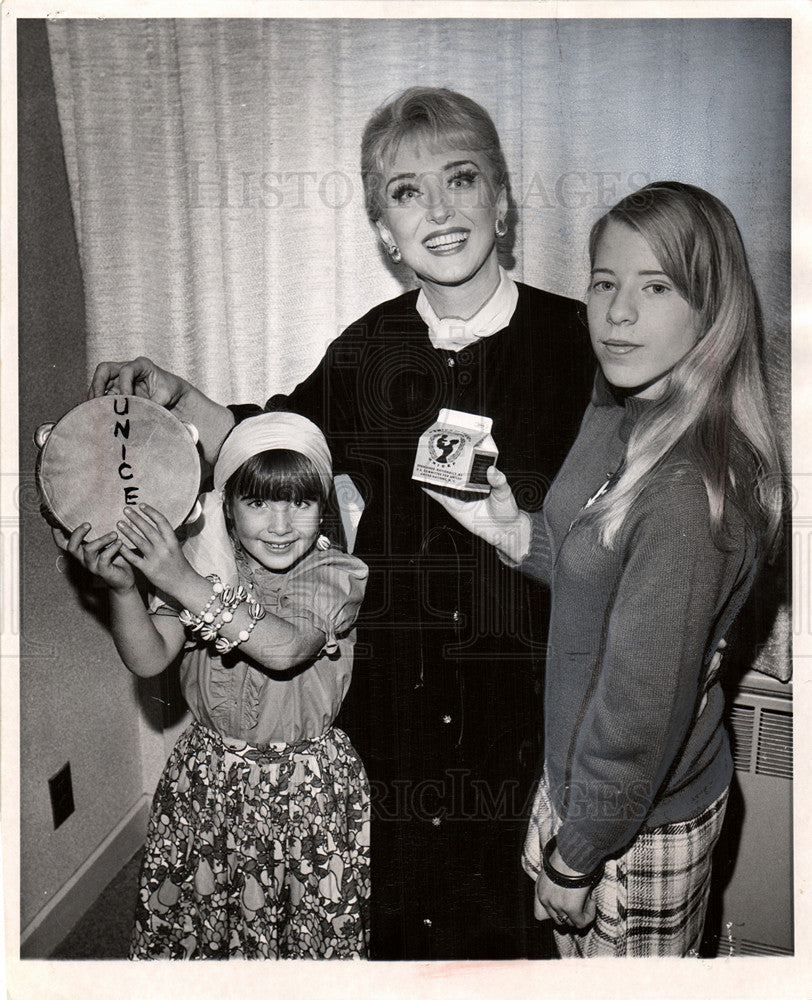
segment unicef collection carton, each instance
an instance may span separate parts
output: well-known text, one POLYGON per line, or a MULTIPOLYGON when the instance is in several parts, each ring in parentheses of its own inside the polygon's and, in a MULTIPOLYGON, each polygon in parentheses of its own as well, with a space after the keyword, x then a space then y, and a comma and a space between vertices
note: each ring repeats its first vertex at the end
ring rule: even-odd
POLYGON ((491 491, 486 476, 487 469, 497 461, 498 450, 491 434, 492 418, 449 409, 442 409, 436 422, 421 435, 417 449, 412 478, 416 481, 439 487, 465 492, 487 495, 491 491))

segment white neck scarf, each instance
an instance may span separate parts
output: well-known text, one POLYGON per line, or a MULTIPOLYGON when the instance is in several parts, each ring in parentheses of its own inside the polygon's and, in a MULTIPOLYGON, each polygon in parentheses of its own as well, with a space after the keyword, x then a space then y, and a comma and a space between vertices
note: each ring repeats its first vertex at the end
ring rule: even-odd
POLYGON ((428 328, 430 341, 435 348, 456 352, 485 337, 491 336, 507 326, 514 313, 518 299, 518 287, 500 265, 500 281, 494 292, 476 313, 468 319, 453 317, 442 318, 438 317, 421 288, 415 307, 428 328))

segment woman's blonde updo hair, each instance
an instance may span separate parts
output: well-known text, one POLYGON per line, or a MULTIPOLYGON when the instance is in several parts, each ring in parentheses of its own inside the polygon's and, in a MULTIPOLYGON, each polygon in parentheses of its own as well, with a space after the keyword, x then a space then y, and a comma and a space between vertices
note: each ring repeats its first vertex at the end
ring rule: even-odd
POLYGON ((485 156, 489 170, 489 179, 496 193, 504 187, 510 196, 508 170, 497 131, 488 112, 470 98, 445 88, 429 87, 412 87, 377 109, 368 121, 363 133, 361 151, 361 169, 367 212, 372 223, 378 221, 382 216, 385 161, 395 155, 400 144, 405 140, 421 140, 432 146, 477 151, 485 156))

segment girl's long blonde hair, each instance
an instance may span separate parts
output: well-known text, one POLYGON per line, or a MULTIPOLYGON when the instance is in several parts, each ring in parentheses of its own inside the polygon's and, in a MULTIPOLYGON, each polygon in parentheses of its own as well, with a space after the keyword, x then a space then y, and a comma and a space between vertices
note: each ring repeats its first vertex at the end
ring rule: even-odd
POLYGON ((598 244, 610 219, 628 226, 645 238, 665 274, 673 281, 677 290, 700 315, 702 335, 693 348, 672 369, 665 392, 639 419, 629 439, 624 466, 615 485, 584 514, 598 524, 602 542, 611 548, 629 512, 660 462, 680 443, 697 464, 707 491, 713 537, 717 544, 724 545, 726 502, 732 499, 761 539, 766 553, 775 554, 780 536, 784 491, 780 457, 766 395, 761 359, 763 333, 761 310, 739 230, 733 216, 721 201, 698 187, 676 182, 655 182, 624 198, 594 225, 589 238, 590 261, 594 264, 598 244))

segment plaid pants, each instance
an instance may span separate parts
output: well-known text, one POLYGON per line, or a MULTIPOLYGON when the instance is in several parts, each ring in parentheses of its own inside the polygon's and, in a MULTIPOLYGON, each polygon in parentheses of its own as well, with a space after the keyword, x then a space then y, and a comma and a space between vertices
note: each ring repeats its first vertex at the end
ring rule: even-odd
MULTIPOLYGON (((601 956, 632 957, 697 955, 702 936, 709 895, 712 853, 721 831, 728 795, 726 791, 697 817, 639 833, 625 853, 607 861, 602 879, 593 891, 597 912, 595 920, 587 929, 567 931, 555 929, 555 940, 561 957, 592 957, 601 956)), ((552 807, 546 777, 542 776, 537 791, 522 860, 525 870, 535 881, 541 868, 541 848, 561 824, 552 807)))

